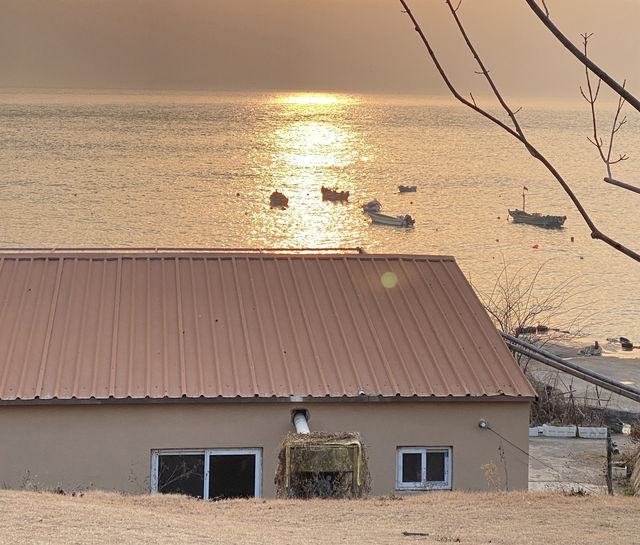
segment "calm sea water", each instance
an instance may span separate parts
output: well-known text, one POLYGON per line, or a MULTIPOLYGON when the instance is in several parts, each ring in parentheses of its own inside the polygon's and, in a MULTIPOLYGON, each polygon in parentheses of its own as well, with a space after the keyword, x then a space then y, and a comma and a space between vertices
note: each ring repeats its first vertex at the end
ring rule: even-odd
MULTIPOLYGON (((536 286, 542 294, 566 281, 575 295, 568 307, 581 306, 585 314, 570 328, 602 337, 624 335, 640 343, 640 265, 589 237, 588 230, 560 187, 519 144, 488 122, 448 100, 436 98, 290 94, 215 95, 182 93, 60 92, 22 92, 0 91, 0 197, 2 204, 0 247, 191 247, 228 248, 361 247, 371 252, 453 255, 476 288, 487 293, 506 264, 513 275, 519 268, 529 277, 541 267, 536 286), (522 207, 522 187, 527 186, 527 210, 568 216, 564 229, 548 230, 507 222, 507 208, 522 207), (411 230, 370 225, 360 205, 376 197, 388 214, 411 214, 417 222, 411 230), (352 192, 348 204, 322 202, 320 188, 323 184, 352 192), (288 210, 271 210, 268 203, 271 191, 280 190, 290 198, 288 210), (417 193, 398 194, 397 185, 418 185, 417 193)), ((602 183, 605 172, 586 136, 590 134, 590 120, 585 106, 524 104, 519 118, 533 142, 558 166, 601 228, 622 242, 640 250, 640 197, 602 183)), ((640 184, 640 123, 632 118, 620 134, 619 150, 632 156, 615 171, 615 178, 640 184)), ((563 316, 553 326, 568 327, 563 316)))

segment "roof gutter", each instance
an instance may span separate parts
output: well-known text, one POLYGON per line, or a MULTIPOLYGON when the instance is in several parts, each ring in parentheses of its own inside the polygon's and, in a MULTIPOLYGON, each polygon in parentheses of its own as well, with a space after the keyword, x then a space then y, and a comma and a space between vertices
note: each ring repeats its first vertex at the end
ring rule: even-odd
POLYGON ((203 397, 191 398, 187 397, 135 398, 130 397, 120 398, 111 397, 105 398, 86 398, 10 399, 0 400, 0 406, 11 406, 90 405, 142 405, 165 404, 216 404, 237 403, 250 404, 273 403, 317 404, 334 403, 395 403, 468 403, 505 402, 529 402, 535 398, 526 396, 486 395, 478 396, 448 396, 444 397, 430 396, 412 396, 408 397, 392 396, 369 396, 362 395, 355 397, 293 397, 252 397, 248 398, 240 397, 203 397))

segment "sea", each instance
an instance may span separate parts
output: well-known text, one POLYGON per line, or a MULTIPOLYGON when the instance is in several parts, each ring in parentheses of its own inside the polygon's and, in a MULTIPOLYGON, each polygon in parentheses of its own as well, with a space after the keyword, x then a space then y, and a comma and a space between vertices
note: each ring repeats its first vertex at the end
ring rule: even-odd
MULTIPOLYGON (((354 249, 375 253, 452 255, 478 293, 499 311, 503 300, 534 310, 535 320, 553 328, 602 339, 623 336, 640 343, 640 264, 590 236, 590 231, 562 187, 519 142, 491 122, 446 97, 277 92, 252 93, 162 92, 106 90, 0 90, 0 248, 269 248, 354 249), (507 210, 524 206, 527 211, 567 216, 563 229, 547 229, 510 222, 507 210), (412 230, 371 224, 361 205, 375 198, 387 215, 411 215, 416 221, 412 230), (351 192, 347 203, 322 201, 321 186, 351 192), (287 209, 271 209, 268 196, 277 189, 290 199, 287 209), (399 193, 398 185, 417 185, 416 193, 399 193)), ((640 195, 604 183, 607 170, 587 137, 594 137, 591 117, 587 104, 524 98, 513 103, 526 136, 557 168, 602 232, 640 252, 640 195)), ((631 113, 614 141, 613 157, 630 156, 613 166, 613 178, 640 186, 640 117, 631 113)), ((603 104, 597 123, 606 148, 615 109, 603 104)), ((506 122, 506 116, 487 99, 478 101, 506 122)))

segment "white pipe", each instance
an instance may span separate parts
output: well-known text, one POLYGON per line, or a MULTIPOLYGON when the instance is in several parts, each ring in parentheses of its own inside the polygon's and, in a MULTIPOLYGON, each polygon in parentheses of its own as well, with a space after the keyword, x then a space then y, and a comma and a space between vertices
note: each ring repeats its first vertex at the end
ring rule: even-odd
POLYGON ((302 411, 298 411, 294 413, 293 420, 297 433, 302 434, 309 434, 310 431, 305 413, 302 411))

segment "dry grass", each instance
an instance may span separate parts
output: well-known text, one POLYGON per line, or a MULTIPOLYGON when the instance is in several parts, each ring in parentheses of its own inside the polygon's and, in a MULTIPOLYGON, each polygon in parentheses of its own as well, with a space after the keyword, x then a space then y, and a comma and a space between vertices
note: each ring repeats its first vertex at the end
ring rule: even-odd
POLYGON ((382 498, 366 500, 239 500, 210 503, 177 496, 145 496, 129 497, 109 493, 93 492, 74 497, 48 493, 1 490, 0 495, 0 544, 113 544, 117 543, 226 544, 295 544, 373 543, 378 544, 418 543, 423 544, 454 542, 474 544, 605 544, 614 539, 616 543, 639 544, 640 497, 573 496, 556 493, 431 493, 402 499, 382 498))

